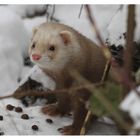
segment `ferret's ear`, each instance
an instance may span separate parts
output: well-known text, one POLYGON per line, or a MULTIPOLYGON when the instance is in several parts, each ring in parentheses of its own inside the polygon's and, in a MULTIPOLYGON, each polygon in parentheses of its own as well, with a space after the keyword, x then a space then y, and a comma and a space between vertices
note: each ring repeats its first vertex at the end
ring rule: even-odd
POLYGON ((66 31, 62 31, 60 32, 60 36, 61 36, 64 43, 65 44, 67 45, 68 44, 71 42, 72 33, 70 31, 64 30, 66 31))

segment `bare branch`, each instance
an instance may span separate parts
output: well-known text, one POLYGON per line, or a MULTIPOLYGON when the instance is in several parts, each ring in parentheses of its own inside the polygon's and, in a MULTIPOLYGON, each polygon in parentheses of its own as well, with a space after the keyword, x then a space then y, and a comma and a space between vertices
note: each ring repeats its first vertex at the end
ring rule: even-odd
POLYGON ((49 4, 45 5, 46 7, 46 21, 48 22, 52 21, 51 22, 55 21, 53 22, 59 22, 59 20, 54 17, 55 11, 55 5, 50 5, 49 4), (51 11, 51 12, 50 13, 50 11, 51 11))
POLYGON ((127 27, 127 34, 126 49, 124 53, 124 59, 123 74, 123 81, 125 88, 129 90, 135 87, 133 85, 132 83, 133 79, 132 81, 132 58, 134 51, 133 41, 134 39, 134 31, 136 23, 135 22, 135 5, 129 5, 128 8, 128 19, 127 24, 128 22, 127 27))
POLYGON ((0 99, 10 98, 13 97, 19 99, 20 99, 26 96, 43 97, 42 96, 45 98, 46 98, 51 95, 53 94, 55 95, 61 93, 66 93, 72 91, 80 90, 82 89, 86 89, 91 86, 97 87, 102 86, 103 86, 103 83, 98 83, 96 84, 91 84, 83 85, 67 89, 53 90, 52 92, 51 90, 47 91, 40 91, 40 92, 35 90, 31 90, 23 91, 16 90, 13 94, 6 96, 0 97, 0 99))
POLYGON ((93 26, 92 27, 94 28, 98 41, 99 39, 100 46, 105 47, 104 41, 103 40, 97 27, 93 16, 91 13, 91 10, 89 5, 85 5, 85 7, 89 20, 93 26))
POLYGON ((81 15, 83 8, 84 5, 82 4, 80 7, 80 9, 78 17, 79 17, 80 19, 81 15))
POLYGON ((55 12, 55 5, 56 4, 52 5, 53 9, 51 15, 50 20, 53 21, 53 19, 55 12))

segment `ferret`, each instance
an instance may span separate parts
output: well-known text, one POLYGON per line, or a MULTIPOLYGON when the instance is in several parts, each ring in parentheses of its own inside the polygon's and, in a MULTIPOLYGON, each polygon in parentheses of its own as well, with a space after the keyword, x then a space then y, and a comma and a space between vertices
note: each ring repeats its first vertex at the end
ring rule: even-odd
MULTIPOLYGON (((106 62, 106 59, 100 48, 96 44, 86 37, 71 27, 63 24, 57 23, 44 23, 34 29, 30 47, 29 48, 29 53, 31 61, 38 65, 46 74, 53 78, 56 83, 56 89, 62 89, 71 88, 79 84, 68 72, 73 69, 79 72, 80 74, 93 83, 100 82, 102 77, 106 62)), ((68 126, 64 126, 61 130, 61 134, 76 135, 80 134, 80 130, 82 126, 87 112, 86 105, 86 101, 88 101, 90 96, 88 90, 81 90, 75 92, 63 93, 57 94, 57 103, 48 105, 42 108, 42 112, 49 115, 53 116, 58 115, 62 115, 62 116, 67 114, 71 111, 73 111, 73 123, 68 126)))

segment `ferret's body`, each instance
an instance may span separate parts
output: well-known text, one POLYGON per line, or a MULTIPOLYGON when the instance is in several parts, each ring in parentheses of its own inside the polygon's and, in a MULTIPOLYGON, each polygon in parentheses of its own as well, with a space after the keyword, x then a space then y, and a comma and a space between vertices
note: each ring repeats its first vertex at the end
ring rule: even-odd
MULTIPOLYGON (((105 66, 106 60, 100 48, 90 40, 76 31, 70 27, 62 24, 54 23, 44 23, 37 28, 34 32, 31 45, 29 52, 31 60, 38 65, 49 75, 55 80, 56 84, 56 89, 70 88, 79 84, 69 75, 69 71, 72 69, 76 70, 86 78, 92 82, 100 82, 105 66)), ((58 100, 58 104, 52 105, 47 106, 42 109, 44 113, 51 115, 55 115, 59 114, 64 115, 72 110, 74 113, 74 120, 72 125, 62 128, 61 132, 65 134, 79 134, 82 125, 87 111, 85 107, 85 103, 81 102, 80 97, 86 102, 89 98, 89 94, 86 90, 82 90, 79 94, 77 93, 65 93, 57 95, 58 100)))

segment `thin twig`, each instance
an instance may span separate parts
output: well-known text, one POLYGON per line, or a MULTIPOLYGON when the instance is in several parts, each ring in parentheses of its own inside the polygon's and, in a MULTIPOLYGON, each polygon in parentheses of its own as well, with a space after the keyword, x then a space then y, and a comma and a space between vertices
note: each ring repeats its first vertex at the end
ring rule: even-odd
POLYGON ((20 99, 26 96, 43 97, 42 96, 45 98, 46 98, 51 95, 53 94, 55 95, 61 93, 66 93, 70 91, 74 91, 83 89, 87 89, 88 87, 92 86, 96 87, 103 86, 104 83, 95 83, 97 84, 93 84, 81 85, 76 87, 65 89, 53 90, 52 92, 51 90, 47 91, 42 91, 30 90, 18 92, 18 90, 13 93, 13 94, 6 96, 0 97, 0 99, 10 98, 13 97, 19 99, 20 99))
POLYGON ((55 5, 51 5, 47 4, 46 7, 46 21, 49 22, 53 22, 51 21, 58 22, 59 22, 59 19, 58 19, 54 17, 55 11, 55 5), (49 10, 52 6, 52 12, 49 12, 49 10))
POLYGON ((80 9, 78 17, 79 17, 80 19, 81 15, 83 8, 84 5, 82 4, 80 7, 80 9))
POLYGON ((2 99, 11 98, 13 97, 13 93, 12 95, 2 96, 1 95, 0 100, 2 99))
POLYGON ((46 7, 46 20, 48 23, 49 19, 49 14, 48 10, 49 8, 49 4, 47 4, 46 7))
POLYGON ((101 81, 102 82, 104 82, 106 79, 108 75, 111 65, 111 61, 109 60, 108 60, 105 66, 105 67, 101 81))
POLYGON ((86 131, 86 126, 88 122, 90 117, 92 114, 92 113, 89 109, 88 111, 85 118, 83 125, 81 128, 80 133, 80 135, 85 135, 86 131))
POLYGON ((92 27, 94 28, 98 41, 99 39, 100 46, 104 47, 105 45, 103 40, 97 27, 93 16, 91 13, 91 9, 90 9, 89 5, 85 5, 85 8, 87 12, 88 18, 91 23, 93 26, 92 27))
POLYGON ((52 5, 53 9, 51 15, 50 20, 53 21, 53 19, 55 12, 55 5, 56 4, 52 5))

